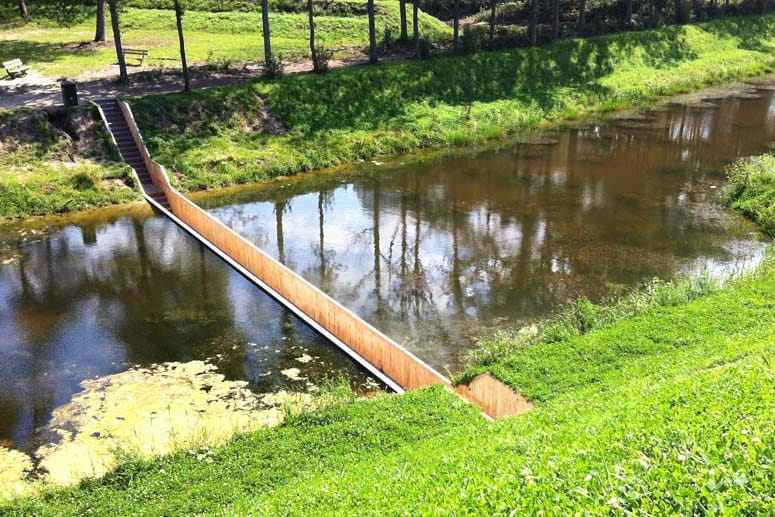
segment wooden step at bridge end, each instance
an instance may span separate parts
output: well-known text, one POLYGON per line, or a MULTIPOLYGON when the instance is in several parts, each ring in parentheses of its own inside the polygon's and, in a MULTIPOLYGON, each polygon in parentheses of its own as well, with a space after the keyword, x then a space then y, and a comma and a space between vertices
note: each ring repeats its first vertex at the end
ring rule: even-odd
POLYGON ((468 401, 480 407, 484 414, 495 420, 524 413, 533 409, 533 404, 520 394, 514 391, 508 386, 488 373, 483 373, 474 378, 466 385, 459 385, 454 388, 456 392, 468 401))

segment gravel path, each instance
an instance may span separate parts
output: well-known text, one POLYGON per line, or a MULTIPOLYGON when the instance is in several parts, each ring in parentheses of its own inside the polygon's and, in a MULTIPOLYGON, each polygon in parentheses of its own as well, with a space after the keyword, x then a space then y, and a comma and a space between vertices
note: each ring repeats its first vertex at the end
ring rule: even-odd
MULTIPOLYGON (((168 72, 162 75, 152 75, 148 69, 130 69, 130 84, 126 86, 117 83, 118 67, 112 66, 76 80, 78 93, 80 103, 110 97, 139 97, 148 95, 181 91, 184 86, 180 72, 168 72)), ((0 80, 0 108, 23 107, 36 108, 62 105, 60 83, 31 70, 26 76, 12 80, 5 78, 0 80)), ((239 70, 224 72, 215 72, 192 77, 192 90, 205 89, 219 86, 234 85, 261 76, 262 66, 252 65, 239 70)), ((310 60, 301 62, 288 64, 285 69, 286 75, 312 71, 312 64, 310 60)), ((368 63, 366 58, 342 60, 330 60, 329 68, 358 65, 368 63)), ((398 57, 385 57, 384 62, 398 57)))

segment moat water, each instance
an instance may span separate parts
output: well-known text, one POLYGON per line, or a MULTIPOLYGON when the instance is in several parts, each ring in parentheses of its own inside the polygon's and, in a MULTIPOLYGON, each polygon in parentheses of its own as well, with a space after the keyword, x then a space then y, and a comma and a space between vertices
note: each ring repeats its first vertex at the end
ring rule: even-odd
MULTIPOLYGON (((775 135, 775 90, 761 89, 700 102, 672 105, 633 116, 552 131, 529 142, 484 149, 405 156, 267 185, 224 191, 195 199, 207 210, 444 373, 459 369, 477 339, 545 317, 580 295, 597 301, 652 279, 699 273, 726 276, 759 263, 768 244, 752 224, 719 205, 724 166, 736 158, 768 151, 775 135)), ((246 380, 255 392, 314 389, 335 376, 346 376, 358 391, 373 389, 375 384, 358 366, 170 222, 145 210, 107 211, 55 221, 34 221, 0 227, 0 444, 27 450, 39 445, 36 431, 47 423, 54 408, 69 401, 82 380, 119 372, 132 366, 199 359, 214 363, 228 378, 246 380)))

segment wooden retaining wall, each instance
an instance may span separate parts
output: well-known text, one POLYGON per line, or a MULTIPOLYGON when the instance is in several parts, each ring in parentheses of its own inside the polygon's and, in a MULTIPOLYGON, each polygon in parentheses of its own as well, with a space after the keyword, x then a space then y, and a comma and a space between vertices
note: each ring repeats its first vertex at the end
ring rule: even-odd
POLYGON ((121 101, 120 106, 156 187, 164 191, 173 214, 254 275, 312 319, 405 389, 413 389, 433 384, 449 384, 449 380, 398 344, 393 341, 291 270, 264 252, 183 196, 170 185, 165 169, 151 158, 143 142, 128 106, 121 101))
MULTIPOLYGON (((397 343, 389 338, 281 263, 267 254, 193 203, 171 186, 165 168, 151 158, 127 103, 118 103, 155 186, 164 192, 173 215, 270 289, 274 295, 282 298, 316 328, 331 336, 348 352, 347 347, 362 359, 389 379, 388 384, 400 391, 436 384, 443 384, 451 388, 449 380, 397 343)), ((503 384, 491 377, 484 379, 480 376, 468 386, 459 386, 455 391, 481 408, 486 415, 493 418, 513 415, 530 409, 530 404, 503 384)))

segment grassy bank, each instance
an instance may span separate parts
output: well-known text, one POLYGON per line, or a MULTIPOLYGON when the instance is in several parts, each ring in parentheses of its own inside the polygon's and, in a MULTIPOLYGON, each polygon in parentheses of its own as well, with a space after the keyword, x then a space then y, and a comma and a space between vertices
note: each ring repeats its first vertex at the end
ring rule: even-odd
MULTIPOLYGON (((433 389, 344 406, 297 418, 281 429, 246 436, 215 452, 212 465, 183 454, 152 463, 133 463, 101 481, 87 482, 77 489, 50 493, 0 509, 10 514, 75 515, 91 511, 100 514, 191 514, 212 511, 230 514, 302 514, 499 513, 544 511, 562 513, 583 510, 596 514, 630 510, 651 513, 717 513, 742 509, 748 514, 765 514, 774 509, 772 467, 775 460, 775 423, 773 419, 775 316, 770 295, 775 289, 775 263, 771 257, 758 273, 723 290, 684 304, 652 309, 639 316, 575 338, 566 344, 581 353, 571 362, 560 348, 546 347, 540 355, 524 355, 533 372, 544 373, 526 377, 517 384, 525 393, 545 393, 532 413, 490 424, 445 390, 433 389), (544 390, 546 376, 576 377, 574 382, 554 385, 551 393, 544 390), (587 362, 609 366, 579 373, 578 366, 587 362), (634 352, 643 341, 652 345, 634 352)), ((503 368, 517 367, 519 352, 501 362, 503 368)))
MULTIPOLYGON (((535 411, 491 424, 450 392, 435 388, 343 405, 294 418, 282 428, 248 435, 213 453, 211 465, 185 453, 155 462, 132 462, 103 480, 84 483, 78 488, 39 495, 0 508, 8 514, 78 515, 90 512, 101 514, 192 514, 205 513, 281 515, 459 514, 610 513, 763 515, 775 512, 775 361, 775 255, 770 253, 759 270, 719 288, 705 282, 659 283, 603 309, 581 301, 559 319, 546 323, 530 334, 544 337, 527 344, 523 338, 502 337, 479 363, 537 402, 535 411)), ((775 169, 758 161, 738 166, 731 175, 736 200, 761 192, 742 173, 774 175, 775 169)))
POLYGON ((775 235, 775 154, 769 154, 741 161, 730 167, 729 172, 730 181, 725 190, 725 200, 727 204, 743 213, 750 218, 758 222, 763 229, 771 236, 775 235))
MULTIPOLYGON (((275 82, 258 81, 240 87, 149 97, 132 102, 152 154, 174 172, 184 190, 191 191, 249 182, 426 147, 468 145, 516 134, 555 121, 623 107, 649 105, 661 96, 769 71, 775 62, 775 16, 762 16, 580 40, 565 40, 546 47, 429 60, 383 63, 375 67, 355 67, 335 70, 323 76, 309 74, 289 76, 275 82)), ((54 131, 56 146, 44 134, 40 143, 24 140, 23 145, 4 146, 0 153, 4 194, 1 218, 61 212, 138 199, 112 179, 126 178, 126 172, 100 158, 77 159, 65 137, 54 131)), ((110 49, 80 49, 55 49, 60 44, 40 45, 36 39, 49 37, 32 29, 29 40, 11 40, 7 32, 0 43, 14 56, 19 49, 45 53, 40 59, 54 67, 80 66, 69 61, 110 49)), ((132 25, 132 12, 147 17, 138 26, 155 27, 154 34, 165 34, 174 21, 165 11, 129 10, 125 22, 132 25)), ((224 16, 225 31, 252 28, 252 21, 239 21, 236 14, 190 12, 186 19, 207 29, 208 19, 196 16, 224 16)), ((62 38, 78 39, 90 26, 86 21, 80 29, 59 29, 62 38)), ((0 129, 15 127, 13 112, 0 113, 0 129)), ((241 42, 249 36, 234 34, 241 42)))
MULTIPOLYGON (((62 76, 73 78, 116 64, 116 56, 112 40, 104 44, 91 44, 94 34, 93 6, 89 11, 77 17, 72 25, 62 26, 47 18, 35 18, 33 23, 20 25, 17 20, 0 25, 0 55, 21 59, 36 71, 52 79, 62 76)), ((184 23, 189 64, 211 65, 215 69, 263 61, 263 38, 260 12, 209 12, 192 10, 186 13, 184 23)), ((122 41, 125 46, 146 49, 150 51, 146 68, 179 68, 179 51, 174 10, 140 9, 129 7, 121 13, 122 41)), ((322 10, 316 20, 318 44, 335 51, 334 57, 362 57, 368 46, 368 20, 358 11, 360 4, 354 4, 352 10, 328 11, 322 10)), ((273 50, 287 60, 301 59, 309 55, 307 14, 299 12, 271 12, 270 17, 273 50)), ((392 0, 376 1, 378 35, 381 39, 388 28, 396 38, 399 33, 399 17, 398 2, 392 0)), ((443 42, 451 39, 451 29, 441 21, 422 13, 420 20, 422 33, 432 41, 443 42)))
POLYGON ((84 108, 75 110, 34 111, 26 110, 0 113, 0 219, 42 214, 62 213, 142 199, 137 190, 132 188, 133 182, 130 169, 111 154, 107 134, 93 109, 84 108))
POLYGON ((273 83, 260 81, 236 88, 139 99, 133 103, 139 122, 154 155, 174 171, 185 189, 194 190, 247 182, 425 147, 472 144, 519 133, 555 120, 579 117, 592 112, 647 105, 662 96, 770 71, 775 63, 775 15, 722 20, 709 23, 579 40, 564 40, 543 48, 496 52, 418 62, 383 63, 379 66, 338 69, 324 76, 310 75, 289 76, 273 83))

